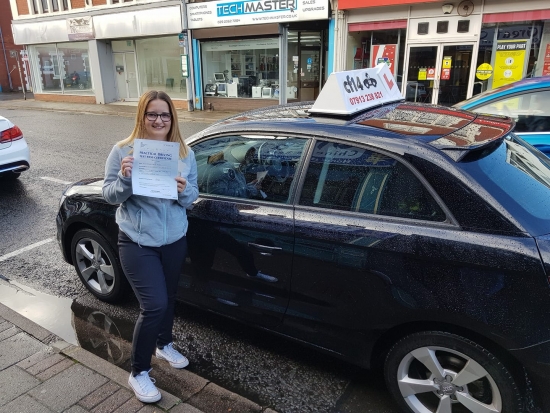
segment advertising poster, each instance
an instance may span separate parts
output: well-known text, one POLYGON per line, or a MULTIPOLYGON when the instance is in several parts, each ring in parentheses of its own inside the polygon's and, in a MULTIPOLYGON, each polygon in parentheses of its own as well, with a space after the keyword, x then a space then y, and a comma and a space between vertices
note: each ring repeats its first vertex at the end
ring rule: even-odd
POLYGON ((372 60, 372 67, 374 67, 381 63, 385 63, 389 66, 391 71, 394 76, 396 75, 395 70, 396 66, 395 61, 397 49, 397 44, 388 44, 386 45, 372 45, 372 51, 371 56, 373 56, 372 60))
POLYGON ((420 80, 427 80, 427 68, 419 68, 418 77, 417 79, 420 80))
POLYGON ((427 71, 427 80, 434 80, 435 78, 435 68, 428 68, 427 71))
POLYGON ((479 65, 476 71, 476 77, 480 80, 486 80, 488 79, 492 76, 493 72, 493 67, 488 63, 482 63, 484 64, 479 65))
POLYGON ((546 47, 545 55, 543 64, 543 68, 542 75, 545 76, 550 75, 550 44, 547 44, 546 47))
POLYGON ((441 80, 450 80, 452 61, 452 57, 450 56, 445 56, 443 59, 442 63, 441 80))
POLYGON ((525 63, 526 50, 527 46, 527 41, 523 40, 506 40, 506 41, 497 41, 495 60, 494 75, 492 87, 496 88, 522 79, 525 63))

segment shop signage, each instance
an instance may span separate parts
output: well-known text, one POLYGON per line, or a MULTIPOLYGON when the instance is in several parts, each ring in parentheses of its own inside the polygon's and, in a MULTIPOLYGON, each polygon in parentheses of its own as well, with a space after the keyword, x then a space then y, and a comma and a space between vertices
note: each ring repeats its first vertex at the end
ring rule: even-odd
POLYGON ((374 7, 380 6, 401 5, 406 5, 420 3, 441 2, 441 0, 339 0, 338 5, 338 10, 344 10, 348 9, 374 7))
POLYGON ((403 97, 391 72, 387 64, 383 63, 371 68, 331 73, 327 81, 309 112, 314 113, 337 114, 344 115, 350 115, 369 108, 391 102, 403 100, 403 97))
POLYGON ((85 16, 76 18, 70 18, 66 19, 67 25, 67 29, 69 41, 74 41, 95 39, 95 36, 93 24, 93 20, 91 16, 85 16))
POLYGON ((373 67, 381 63, 385 63, 389 66, 391 70, 393 75, 395 75, 395 67, 396 69, 395 61, 397 46, 396 44, 389 44, 385 45, 372 45, 372 51, 371 56, 373 56, 372 63, 373 61, 373 67))
POLYGON ((223 51, 246 50, 254 49, 259 48, 270 49, 279 48, 279 42, 277 38, 272 39, 256 39, 252 41, 248 40, 221 41, 217 42, 207 42, 200 48, 204 51, 223 51))
POLYGON ((525 58, 527 45, 527 41, 523 40, 507 40, 505 41, 498 41, 496 47, 494 76, 492 85, 493 89, 522 79, 525 63, 525 58))
POLYGON ((546 50, 543 65, 543 69, 542 74, 543 76, 550 75, 550 44, 547 44, 546 46, 546 50))
POLYGON ((431 67, 432 68, 427 68, 427 74, 426 79, 429 80, 434 80, 435 78, 435 68, 431 67))
POLYGON ((417 79, 420 80, 427 80, 427 68, 419 68, 418 76, 417 79))
POLYGON ((188 55, 181 55, 181 63, 182 77, 184 78, 188 78, 189 76, 189 72, 188 67, 189 69, 188 60, 188 55))
POLYGON ((239 1, 224 0, 202 3, 187 3, 188 28, 193 29, 258 24, 292 22, 310 20, 327 20, 329 16, 329 0, 251 0, 239 1))
POLYGON ((450 56, 446 56, 443 58, 442 65, 441 76, 441 80, 450 80, 451 69, 452 63, 452 57, 450 56))
POLYGON ((476 77, 480 80, 486 80, 488 79, 492 76, 493 72, 493 67, 488 63, 483 63, 477 68, 476 73, 476 77))

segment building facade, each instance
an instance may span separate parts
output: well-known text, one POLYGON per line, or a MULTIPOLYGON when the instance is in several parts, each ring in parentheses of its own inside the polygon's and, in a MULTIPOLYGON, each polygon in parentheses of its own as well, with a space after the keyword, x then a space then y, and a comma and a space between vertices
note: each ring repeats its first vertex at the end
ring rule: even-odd
POLYGON ((14 44, 11 27, 12 14, 9 2, 0 2, 0 92, 6 92, 22 90, 24 75, 26 68, 22 59, 25 55, 21 53, 24 47, 14 44))
POLYGON ((267 106, 281 103, 312 100, 316 98, 327 76, 331 70, 331 34, 330 26, 331 8, 329 0, 260 0, 238 1, 196 1, 187 5, 187 19, 193 43, 193 61, 195 104, 196 108, 237 109, 243 110, 267 106))
POLYGON ((182 70, 182 62, 186 59, 187 47, 184 41, 185 25, 185 3, 178 0, 10 0, 13 13, 12 29, 15 43, 26 47, 30 70, 30 82, 36 99, 93 103, 99 104, 120 101, 137 101, 142 93, 152 89, 167 91, 178 108, 187 108, 192 102, 192 95, 188 94, 188 82, 182 70))
POLYGON ((424 0, 339 0, 337 18, 339 30, 336 34, 335 70, 346 70, 373 66, 381 62, 389 64, 407 100, 451 105, 484 91, 508 84, 526 77, 550 74, 550 6, 547 0, 458 0, 454 1, 424 0))

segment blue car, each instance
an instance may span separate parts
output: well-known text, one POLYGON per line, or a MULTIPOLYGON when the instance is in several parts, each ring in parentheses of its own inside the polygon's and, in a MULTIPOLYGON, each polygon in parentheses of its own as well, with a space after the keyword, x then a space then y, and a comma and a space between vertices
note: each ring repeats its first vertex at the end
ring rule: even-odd
POLYGON ((458 103, 454 107, 480 113, 504 115, 513 118, 516 122, 515 133, 522 138, 549 156, 550 154, 550 76, 529 78, 495 89, 482 93, 468 100, 458 103))

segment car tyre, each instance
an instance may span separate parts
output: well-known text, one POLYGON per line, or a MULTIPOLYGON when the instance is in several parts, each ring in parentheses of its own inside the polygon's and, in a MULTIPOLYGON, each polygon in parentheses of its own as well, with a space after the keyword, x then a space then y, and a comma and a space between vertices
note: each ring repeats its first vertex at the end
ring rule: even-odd
POLYGON ((77 273, 83 283, 90 292, 101 301, 112 303, 120 302, 125 296, 129 288, 128 282, 122 270, 119 259, 113 248, 105 238, 96 231, 89 229, 83 229, 76 232, 72 239, 71 246, 71 250, 72 260, 77 273))
POLYGON ((385 361, 384 372, 387 386, 403 412, 425 413, 438 412, 486 412, 519 413, 523 412, 523 402, 521 393, 510 371, 496 356, 483 347, 461 336, 441 331, 428 331, 409 335, 397 342, 388 353, 385 361))
POLYGON ((0 179, 8 180, 14 180, 20 177, 21 173, 19 172, 10 172, 0 175, 0 179))

